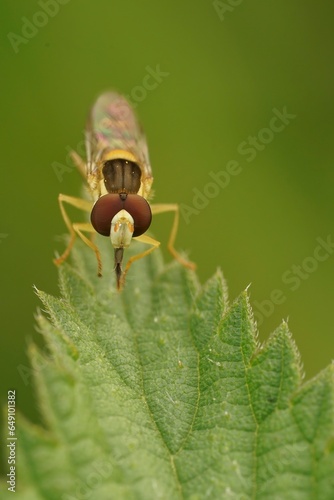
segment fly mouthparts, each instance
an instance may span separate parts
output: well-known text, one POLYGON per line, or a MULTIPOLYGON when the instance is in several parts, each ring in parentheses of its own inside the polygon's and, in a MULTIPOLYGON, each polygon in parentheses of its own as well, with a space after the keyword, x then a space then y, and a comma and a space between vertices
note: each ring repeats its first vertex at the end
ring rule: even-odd
POLYGON ((122 289, 123 283, 123 282, 122 278, 123 274, 120 263, 119 265, 118 263, 115 268, 116 280, 118 292, 119 291, 122 289))
POLYGON ((115 270, 117 286, 117 289, 120 291, 122 287, 123 283, 122 277, 123 273, 121 265, 123 258, 124 249, 122 248, 114 248, 115 270))

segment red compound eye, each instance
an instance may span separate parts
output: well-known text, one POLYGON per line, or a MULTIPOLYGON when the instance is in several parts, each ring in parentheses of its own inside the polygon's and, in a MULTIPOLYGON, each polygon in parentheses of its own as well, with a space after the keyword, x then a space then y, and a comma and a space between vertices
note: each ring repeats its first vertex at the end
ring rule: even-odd
POLYGON ((150 207, 147 201, 141 196, 134 194, 128 194, 124 200, 122 200, 119 194, 106 194, 99 198, 93 207, 91 214, 91 222, 95 230, 100 234, 106 236, 110 236, 111 222, 114 216, 122 209, 126 210, 134 218, 134 237, 139 236, 147 230, 151 224, 152 216, 150 207))
POLYGON ((106 236, 110 236, 111 222, 113 218, 123 207, 123 202, 118 194, 107 194, 100 197, 94 205, 91 214, 91 222, 95 230, 102 235, 106 236))
POLYGON ((151 223, 152 217, 151 210, 149 205, 145 198, 136 194, 129 194, 126 199, 124 203, 124 209, 130 213, 134 220, 134 230, 133 237, 137 237, 146 232, 149 227, 151 223))

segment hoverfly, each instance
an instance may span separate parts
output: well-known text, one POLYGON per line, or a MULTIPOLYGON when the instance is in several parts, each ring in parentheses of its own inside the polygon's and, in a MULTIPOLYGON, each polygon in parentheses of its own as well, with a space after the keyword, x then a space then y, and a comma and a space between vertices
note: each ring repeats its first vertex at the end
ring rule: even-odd
POLYGON ((62 255, 53 261, 59 266, 69 255, 77 235, 95 252, 98 269, 98 276, 102 276, 102 263, 98 246, 83 233, 97 233, 110 238, 113 247, 117 288, 121 289, 125 281, 125 277, 133 262, 146 256, 159 247, 160 242, 145 234, 151 223, 152 215, 171 211, 175 214, 168 245, 169 252, 184 266, 194 269, 195 265, 182 257, 174 248, 179 219, 178 204, 159 204, 150 206, 148 200, 153 180, 145 136, 128 101, 121 95, 115 92, 109 92, 99 96, 92 109, 87 124, 85 136, 86 150, 86 163, 75 151, 71 154, 73 161, 86 179, 91 196, 91 201, 62 194, 58 197, 60 210, 71 237, 68 246, 62 255), (149 249, 130 257, 123 272, 122 265, 124 249, 130 245, 133 238, 149 245, 149 249), (65 203, 90 213, 90 223, 72 223, 65 209, 65 203))

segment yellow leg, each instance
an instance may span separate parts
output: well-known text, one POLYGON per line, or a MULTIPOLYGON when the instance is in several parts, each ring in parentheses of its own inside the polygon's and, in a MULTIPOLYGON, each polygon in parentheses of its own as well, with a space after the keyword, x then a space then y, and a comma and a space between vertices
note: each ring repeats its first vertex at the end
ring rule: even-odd
POLYGON ((160 246, 160 242, 144 234, 143 235, 133 238, 137 241, 147 244, 152 246, 146 250, 145 251, 133 256, 129 258, 122 276, 122 281, 121 288, 124 286, 125 280, 126 275, 130 268, 133 262, 134 262, 148 255, 160 246))
POLYGON ((95 233, 94 229, 90 223, 72 223, 65 209, 64 204, 65 203, 87 212, 90 212, 92 208, 92 203, 86 200, 69 196, 60 193, 58 199, 61 213, 65 223, 70 233, 71 238, 67 247, 62 255, 54 260, 55 265, 61 265, 69 255, 73 246, 77 234, 93 251, 94 251, 97 259, 98 267, 98 275, 101 276, 102 268, 100 253, 96 245, 83 234, 82 231, 86 232, 95 233))
POLYGON ((102 264, 100 252, 98 248, 92 241, 92 240, 87 238, 82 232, 82 231, 91 233, 95 234, 96 232, 92 225, 89 223, 73 223, 73 226, 72 226, 74 230, 86 245, 90 247, 95 253, 97 261, 98 266, 98 270, 97 274, 100 278, 102 275, 102 264))
POLYGON ((179 208, 177 204, 158 204, 154 205, 151 205, 151 209, 153 216, 161 213, 170 212, 175 212, 175 214, 171 232, 167 246, 169 251, 177 261, 181 263, 184 266, 193 270, 196 269, 196 264, 183 258, 176 250, 174 247, 174 245, 177 233, 179 221, 179 208))
POLYGON ((87 171, 86 162, 81 158, 79 154, 74 151, 71 151, 70 154, 72 160, 74 164, 75 164, 83 178, 86 180, 87 180, 87 171))
POLYGON ((133 256, 129 258, 125 269, 124 274, 126 274, 133 262, 142 258, 148 255, 160 246, 160 242, 152 238, 147 235, 144 234, 135 238, 133 238, 137 241, 148 244, 152 246, 143 252, 139 254, 133 256))

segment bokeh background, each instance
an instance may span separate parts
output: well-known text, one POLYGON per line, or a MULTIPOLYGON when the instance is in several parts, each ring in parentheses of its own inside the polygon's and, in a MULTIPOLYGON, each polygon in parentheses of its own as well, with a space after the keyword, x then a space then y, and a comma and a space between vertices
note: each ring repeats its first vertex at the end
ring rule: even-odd
MULTIPOLYGON (((329 2, 244 0, 163 2, 51 0, 6 0, 1 3, 1 108, 2 130, 0 203, 1 323, 1 403, 5 401, 8 388, 16 388, 19 408, 30 418, 36 420, 37 414, 26 351, 28 340, 41 341, 34 327, 34 314, 39 304, 32 286, 58 295, 57 270, 51 261, 56 251, 61 252, 65 246, 59 237, 66 232, 57 203, 58 192, 79 196, 83 182, 68 160, 68 151, 81 146, 83 128, 89 107, 100 92, 112 87, 131 97, 148 136, 157 202, 179 202, 183 208, 177 242, 177 248, 189 250, 191 259, 197 262, 200 281, 205 282, 220 265, 227 280, 231 301, 251 282, 250 293, 259 322, 260 340, 265 339, 286 317, 302 355, 307 379, 329 364, 333 356, 334 264, 333 247, 317 253, 318 239, 334 238, 333 172, 333 25, 334 5, 329 2), (210 172, 223 173, 232 160, 238 162, 238 174, 230 177, 226 185, 211 184, 210 172), (282 130, 272 118, 285 109, 288 116, 282 130)), ((156 237, 166 243, 172 215, 162 215, 155 219, 152 229, 156 237)))

